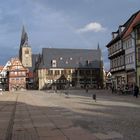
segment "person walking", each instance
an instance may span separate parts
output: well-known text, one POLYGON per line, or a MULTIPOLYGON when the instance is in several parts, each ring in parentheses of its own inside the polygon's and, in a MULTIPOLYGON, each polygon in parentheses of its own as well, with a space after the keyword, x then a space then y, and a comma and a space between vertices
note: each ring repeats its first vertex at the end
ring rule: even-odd
POLYGON ((95 102, 96 102, 96 94, 93 94, 92 97, 95 102))
POLYGON ((137 99, 138 98, 139 90, 139 88, 136 84, 134 87, 134 95, 137 99))
POLYGON ((88 86, 86 86, 85 89, 86 93, 88 93, 88 86))
POLYGON ((114 93, 114 85, 112 85, 111 88, 112 93, 114 93))

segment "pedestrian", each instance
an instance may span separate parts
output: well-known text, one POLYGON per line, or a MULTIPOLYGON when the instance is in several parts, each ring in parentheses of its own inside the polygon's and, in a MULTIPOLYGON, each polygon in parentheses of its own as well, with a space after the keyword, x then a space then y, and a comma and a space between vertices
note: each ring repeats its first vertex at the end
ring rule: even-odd
POLYGON ((96 102, 96 94, 93 94, 92 97, 95 102, 96 102))
POLYGON ((134 95, 137 99, 138 98, 139 90, 139 88, 136 84, 134 87, 134 95))
POLYGON ((113 84, 111 88, 112 92, 113 94, 114 92, 114 88, 113 84))
POLYGON ((57 86, 55 86, 55 93, 57 93, 57 86))
POLYGON ((86 86, 86 87, 85 90, 86 88, 86 93, 88 93, 88 86, 86 86))

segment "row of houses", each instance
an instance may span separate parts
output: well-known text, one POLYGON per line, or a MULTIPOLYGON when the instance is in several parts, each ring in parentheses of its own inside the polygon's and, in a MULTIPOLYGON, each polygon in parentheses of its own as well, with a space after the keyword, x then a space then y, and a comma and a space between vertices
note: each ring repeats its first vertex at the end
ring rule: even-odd
POLYGON ((112 33, 112 37, 111 41, 105 46, 108 48, 108 57, 110 61, 110 71, 112 74, 112 78, 113 86, 117 89, 121 87, 126 85, 131 86, 136 83, 140 88, 140 11, 139 11, 135 13, 124 23, 125 24, 119 26, 117 31, 113 32, 112 33))
POLYGON ((104 83, 103 82, 103 63, 101 50, 98 44, 97 49, 77 49, 55 48, 42 48, 42 53, 40 54, 32 54, 32 51, 31 47, 28 42, 28 37, 27 32, 26 32, 24 27, 23 26, 20 45, 19 52, 19 57, 13 58, 7 62, 5 66, 2 69, 0 73, 1 78, 0 79, 0 83, 2 86, 4 90, 15 91, 15 90, 38 89, 40 90, 45 89, 55 88, 56 89, 63 89, 71 87, 76 88, 102 88, 104 83))

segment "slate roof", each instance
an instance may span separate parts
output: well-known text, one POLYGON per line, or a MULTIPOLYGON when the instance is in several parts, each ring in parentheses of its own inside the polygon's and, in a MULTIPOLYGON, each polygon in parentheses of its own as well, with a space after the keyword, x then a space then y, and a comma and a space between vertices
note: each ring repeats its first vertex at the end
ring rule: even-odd
POLYGON ((40 64, 39 68, 52 68, 52 60, 56 60, 56 68, 88 68, 100 68, 101 54, 101 50, 98 48, 97 50, 79 49, 74 49, 56 48, 43 48, 42 51, 42 60, 40 64), (87 66, 87 62, 88 60, 88 64, 87 66))
POLYGON ((109 47, 114 43, 123 37, 125 37, 130 34, 130 33, 132 30, 132 26, 133 26, 135 22, 139 20, 139 16, 140 10, 138 11, 131 16, 122 26, 125 27, 124 31, 121 33, 120 34, 118 29, 117 31, 115 32, 119 34, 107 44, 106 47, 109 47))
POLYGON ((35 67, 35 63, 37 62, 39 55, 40 54, 32 54, 32 67, 29 68, 29 71, 32 72, 34 71, 35 67))

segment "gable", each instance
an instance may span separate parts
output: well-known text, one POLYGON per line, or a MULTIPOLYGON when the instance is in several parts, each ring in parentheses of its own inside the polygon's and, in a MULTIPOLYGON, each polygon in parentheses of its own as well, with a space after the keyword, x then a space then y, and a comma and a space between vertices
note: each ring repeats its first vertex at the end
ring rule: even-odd
POLYGON ((130 25, 125 33, 123 37, 124 38, 130 35, 133 30, 133 27, 138 23, 140 23, 140 12, 139 12, 130 25))
POLYGON ((20 70, 18 71, 22 70, 26 71, 27 69, 22 65, 21 61, 17 58, 13 58, 11 61, 11 65, 9 69, 11 71, 16 70, 20 70))

